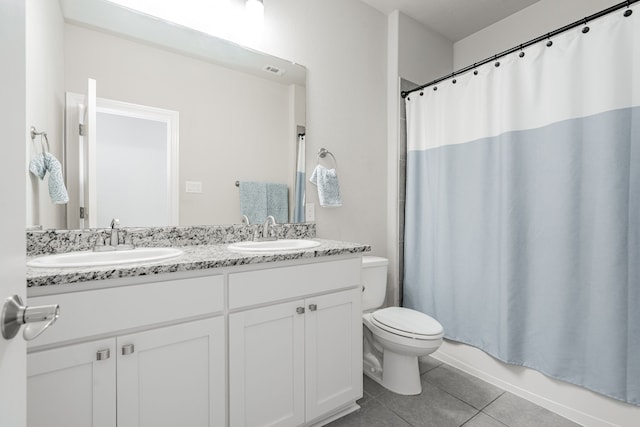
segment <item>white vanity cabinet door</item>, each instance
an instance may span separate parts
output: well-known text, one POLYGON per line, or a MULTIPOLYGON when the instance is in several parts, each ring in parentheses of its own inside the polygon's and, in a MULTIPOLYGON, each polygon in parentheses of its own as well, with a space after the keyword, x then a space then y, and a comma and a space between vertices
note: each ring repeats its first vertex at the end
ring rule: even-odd
POLYGON ((117 337, 118 427, 173 427, 177 426, 204 427, 224 426, 226 421, 225 348, 225 329, 223 316, 175 325, 117 337))
POLYGON ((231 314, 229 321, 230 426, 237 427, 276 426, 298 426, 304 424, 305 419, 304 384, 304 299, 231 314))
POLYGON ((306 313, 305 317, 306 387, 306 417, 309 422, 362 397, 362 332, 361 289, 351 290, 305 299, 306 313))
POLYGON ((27 377, 27 413, 27 422, 29 427, 47 427, 54 426, 77 427, 116 427, 116 369, 115 338, 96 341, 28 354, 27 359, 28 372, 27 377))

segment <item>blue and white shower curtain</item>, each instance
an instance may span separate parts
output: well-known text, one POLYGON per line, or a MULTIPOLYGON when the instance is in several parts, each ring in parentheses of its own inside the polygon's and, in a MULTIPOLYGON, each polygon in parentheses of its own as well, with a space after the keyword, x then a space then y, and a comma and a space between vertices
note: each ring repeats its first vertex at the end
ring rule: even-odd
POLYGON ((499 60, 499 67, 492 63, 452 80, 410 94, 406 100, 408 136, 405 233, 404 305, 430 314, 443 324, 446 338, 473 345, 508 363, 531 367, 549 376, 640 406, 640 9, 628 18, 620 11, 588 24, 591 31, 572 30, 554 38, 549 48, 544 42, 499 60))

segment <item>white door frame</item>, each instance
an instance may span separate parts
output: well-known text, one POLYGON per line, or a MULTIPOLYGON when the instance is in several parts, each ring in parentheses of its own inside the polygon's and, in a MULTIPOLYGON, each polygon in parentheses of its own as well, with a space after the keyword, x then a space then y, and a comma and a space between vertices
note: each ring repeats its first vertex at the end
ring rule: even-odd
MULTIPOLYGON (((166 123, 167 129, 167 170, 168 208, 169 216, 167 225, 179 225, 179 112, 165 109, 102 98, 96 98, 96 113, 105 113, 166 123)), ((95 210, 97 204, 95 198, 91 198, 91 188, 95 189, 95 174, 83 179, 81 177, 86 175, 84 171, 96 171, 95 159, 90 156, 87 160, 88 164, 82 164, 78 154, 71 150, 66 150, 66 165, 67 181, 70 194, 76 194, 70 197, 67 215, 68 228, 95 228, 97 216, 95 210), (84 206, 89 212, 88 221, 79 220, 79 200, 85 200, 84 206), (88 195, 84 191, 88 189, 88 195)), ((82 119, 84 109, 85 95, 67 92, 65 147, 69 146, 77 135, 78 125, 82 119)))
MULTIPOLYGON (((0 171, 3 193, 2 212, 0 222, 0 234, 2 238, 0 245, 0 311, 7 297, 17 294, 26 302, 26 208, 27 150, 30 140, 26 115, 26 42, 25 38, 26 22, 26 8, 24 0, 1 0, 0 5, 0 52, 4 65, 0 70, 0 128, 2 132, 2 165, 0 171)), ((26 426, 26 344, 20 333, 14 339, 6 340, 0 335, 0 415, 2 425, 21 427, 26 426)))

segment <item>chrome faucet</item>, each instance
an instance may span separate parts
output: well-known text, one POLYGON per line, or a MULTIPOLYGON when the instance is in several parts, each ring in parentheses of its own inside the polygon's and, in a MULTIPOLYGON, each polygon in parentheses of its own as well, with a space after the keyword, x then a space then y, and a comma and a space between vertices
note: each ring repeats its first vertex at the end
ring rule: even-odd
POLYGON ((268 216, 265 221, 263 225, 262 233, 262 237, 258 239, 254 239, 254 240, 265 241, 269 241, 276 240, 278 239, 274 236, 270 236, 270 230, 274 225, 278 225, 274 217, 272 216, 268 216))
POLYGON ((119 242, 119 231, 118 231, 120 224, 119 219, 115 218, 113 218, 110 224, 111 229, 110 236, 110 245, 115 247, 118 246, 119 242))
POLYGON ((134 249, 134 246, 131 240, 126 238, 126 234, 124 244, 120 244, 120 235, 119 230, 120 224, 119 219, 113 218, 110 224, 111 231, 106 237, 106 238, 99 234, 96 239, 93 249, 94 252, 103 252, 119 250, 127 250, 134 249))

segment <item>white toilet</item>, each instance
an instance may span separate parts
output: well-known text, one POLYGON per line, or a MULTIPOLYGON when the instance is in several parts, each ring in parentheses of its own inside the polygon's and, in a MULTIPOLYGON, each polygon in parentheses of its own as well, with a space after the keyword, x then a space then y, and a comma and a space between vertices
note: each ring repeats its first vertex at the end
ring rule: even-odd
POLYGON ((362 303, 364 329, 363 368, 366 375, 393 392, 404 395, 413 395, 421 393, 421 386, 418 362, 418 357, 427 355, 438 349, 442 343, 443 329, 440 323, 426 314, 411 309, 399 307, 380 308, 385 301, 388 260, 384 258, 365 256, 363 260, 362 271, 363 297, 362 303))

